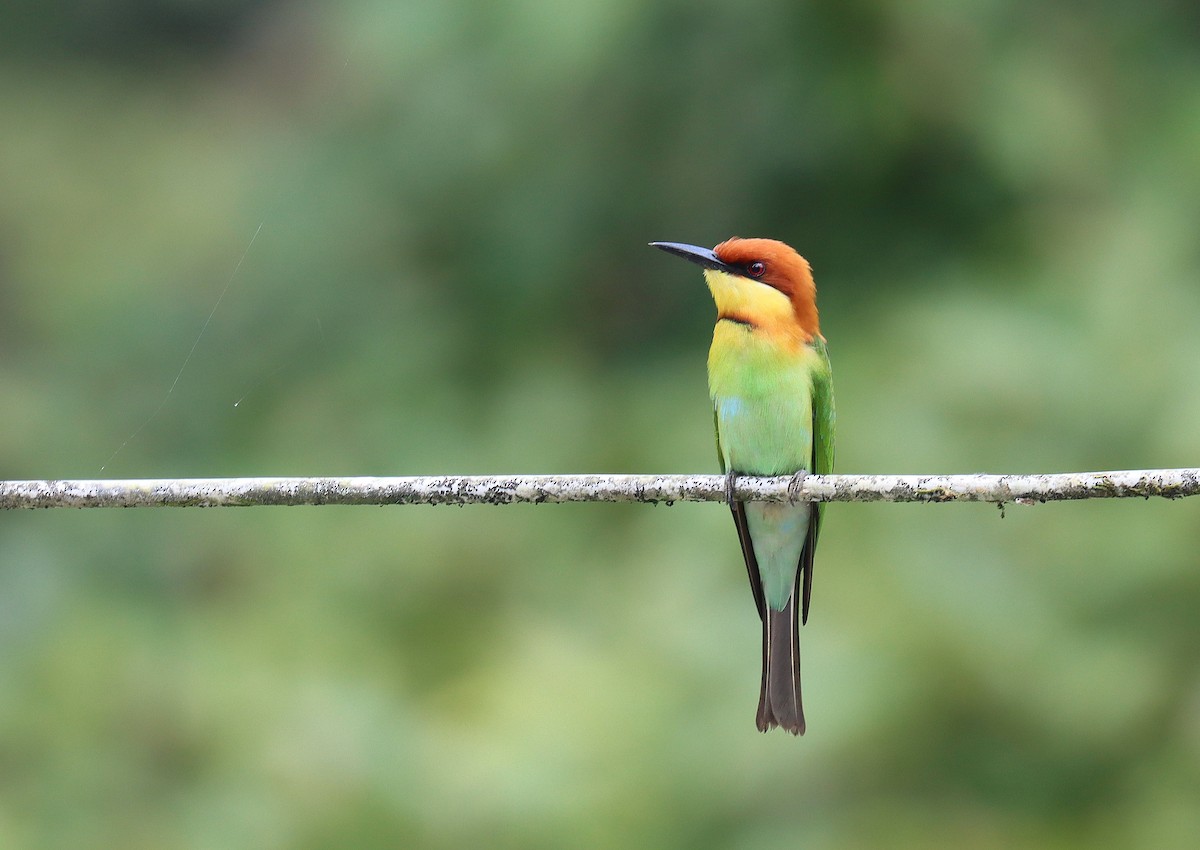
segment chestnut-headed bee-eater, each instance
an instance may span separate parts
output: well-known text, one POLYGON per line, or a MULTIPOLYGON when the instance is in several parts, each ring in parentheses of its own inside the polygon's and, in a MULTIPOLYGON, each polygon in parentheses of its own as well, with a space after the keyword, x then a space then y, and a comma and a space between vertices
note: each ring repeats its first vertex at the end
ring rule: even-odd
POLYGON ((776 240, 732 238, 710 249, 680 243, 656 242, 649 244, 700 265, 718 312, 708 363, 709 392, 714 411, 718 455, 754 598, 763 627, 762 680, 756 726, 761 732, 777 726, 800 736, 805 730, 800 681, 799 626, 807 620, 812 584, 813 559, 824 505, 734 501, 733 492, 737 474, 768 476, 793 474, 799 483, 807 473, 831 473, 834 453, 834 404, 830 366, 815 302, 815 287, 808 262, 789 246, 776 240))

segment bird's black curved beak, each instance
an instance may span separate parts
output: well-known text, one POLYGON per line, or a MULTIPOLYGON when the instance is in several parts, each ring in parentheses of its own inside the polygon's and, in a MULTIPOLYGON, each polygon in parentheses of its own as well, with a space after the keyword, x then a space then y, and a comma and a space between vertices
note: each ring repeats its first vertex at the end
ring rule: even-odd
POLYGON ((710 249, 684 243, 664 242, 650 242, 650 246, 658 248, 666 252, 683 258, 704 267, 732 274, 739 274, 738 270, 725 263, 710 249))

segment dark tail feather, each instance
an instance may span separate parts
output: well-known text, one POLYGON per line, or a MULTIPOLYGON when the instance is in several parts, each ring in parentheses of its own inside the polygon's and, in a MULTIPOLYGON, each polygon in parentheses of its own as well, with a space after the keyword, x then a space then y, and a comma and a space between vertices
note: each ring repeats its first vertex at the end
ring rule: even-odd
POLYGON ((805 728, 801 694, 798 616, 795 591, 782 611, 775 611, 768 606, 763 619, 763 658, 762 681, 757 718, 758 730, 764 731, 777 726, 796 735, 803 735, 805 728))

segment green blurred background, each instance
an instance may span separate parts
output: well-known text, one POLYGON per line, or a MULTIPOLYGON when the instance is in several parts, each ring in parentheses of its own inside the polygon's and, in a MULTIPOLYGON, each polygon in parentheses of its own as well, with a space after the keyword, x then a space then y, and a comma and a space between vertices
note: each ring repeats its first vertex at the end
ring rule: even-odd
MULTIPOLYGON (((1200 463, 1200 14, 1191 2, 696 2, 115 0, 82 3, 7 0, 0 24, 0 478, 716 471, 703 367, 714 313, 697 270, 644 247, 652 238, 713 244, 733 234, 785 238, 813 261, 836 380, 841 472, 1022 472, 1182 466, 1200 463)), ((26 848, 660 847, 665 848, 1193 848, 1200 839, 1200 502, 1122 501, 1036 506, 835 505, 829 510, 805 644, 806 738, 755 732, 759 631, 728 513, 721 505, 9 512, 0 516, 0 847, 26 848)))

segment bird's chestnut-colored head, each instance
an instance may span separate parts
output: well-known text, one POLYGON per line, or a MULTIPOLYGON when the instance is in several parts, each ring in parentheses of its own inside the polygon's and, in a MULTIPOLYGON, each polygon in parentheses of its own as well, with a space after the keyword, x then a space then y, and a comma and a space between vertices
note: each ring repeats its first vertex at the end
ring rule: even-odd
POLYGON ((721 243, 711 250, 681 243, 655 242, 650 245, 702 265, 721 318, 734 317, 754 324, 790 321, 809 338, 820 336, 815 287, 809 263, 787 244, 773 239, 735 237, 721 243))

